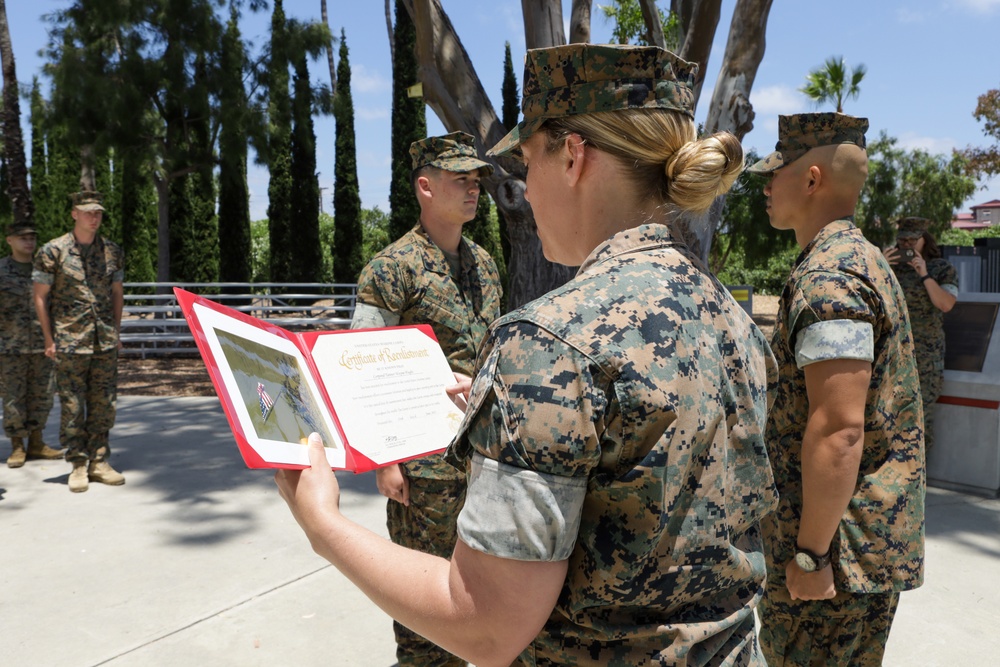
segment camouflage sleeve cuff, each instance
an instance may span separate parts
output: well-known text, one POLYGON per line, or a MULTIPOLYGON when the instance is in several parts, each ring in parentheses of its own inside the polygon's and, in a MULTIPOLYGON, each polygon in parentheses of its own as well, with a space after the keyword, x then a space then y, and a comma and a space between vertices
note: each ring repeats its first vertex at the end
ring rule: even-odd
POLYGON ((112 275, 111 282, 115 283, 124 282, 124 270, 117 270, 112 275))
POLYGON ((458 536, 470 548, 498 557, 522 561, 556 562, 567 559, 572 552, 578 535, 587 483, 585 478, 562 477, 519 468, 490 459, 477 452, 473 455, 465 504, 458 518, 458 536))
POLYGON ((357 303, 353 315, 350 329, 377 328, 395 326, 399 324, 400 318, 398 314, 382 308, 361 303, 357 303))
POLYGON ((54 275, 49 273, 45 273, 35 269, 32 273, 31 277, 33 282, 45 284, 51 286, 54 282, 54 275))
POLYGON ((957 299, 959 292, 958 286, 951 284, 943 284, 945 285, 940 285, 942 289, 957 299))
POLYGON ((843 319, 817 322, 803 329, 796 338, 795 347, 795 356, 797 365, 800 369, 810 364, 822 361, 850 359, 862 360, 870 362, 874 360, 874 333, 872 325, 867 322, 843 319))

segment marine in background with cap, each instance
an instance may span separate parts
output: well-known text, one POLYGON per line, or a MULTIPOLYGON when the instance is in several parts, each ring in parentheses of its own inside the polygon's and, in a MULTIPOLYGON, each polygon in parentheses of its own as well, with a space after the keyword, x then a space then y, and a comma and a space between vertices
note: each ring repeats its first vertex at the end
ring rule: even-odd
POLYGON ((66 449, 65 459, 73 465, 67 485, 72 492, 85 492, 90 481, 113 485, 123 485, 126 478, 110 466, 109 432, 115 422, 119 333, 123 307, 123 253, 120 247, 98 234, 104 211, 99 192, 82 191, 72 195, 73 230, 46 243, 35 257, 33 274, 35 306, 44 338, 46 356, 55 360, 57 388, 61 403, 60 442, 66 449))
MULTIPOLYGON (((493 172, 492 166, 478 158, 471 134, 455 132, 414 142, 410 148, 413 172, 411 179, 421 210, 420 221, 407 233, 376 255, 363 269, 358 280, 357 303, 351 328, 363 328, 418 324, 430 324, 454 372, 470 375, 488 325, 499 316, 502 292, 496 263, 485 250, 461 235, 463 225, 475 218, 480 192, 480 178, 493 172)), ((444 461, 441 453, 376 470, 378 490, 387 497, 387 526, 391 540, 398 544, 448 559, 457 540, 456 521, 466 497, 465 473, 444 461)), ((401 625, 394 623, 400 666, 465 667, 466 663, 401 625)))
POLYGON ((764 665, 755 634, 754 610, 765 583, 759 519, 778 503, 763 441, 768 380, 777 369, 762 333, 716 278, 686 247, 674 224, 676 215, 701 215, 733 184, 743 167, 741 143, 726 131, 698 139, 693 118, 693 85, 698 67, 656 47, 575 44, 527 51, 521 123, 490 151, 497 155, 520 154, 527 170, 525 198, 530 202, 545 256, 551 261, 580 268, 573 280, 493 322, 480 353, 465 420, 447 455, 469 471, 467 498, 458 521, 458 539, 450 562, 399 548, 347 520, 336 507, 336 483, 317 440, 310 442, 311 469, 277 473, 279 489, 318 552, 336 565, 391 615, 481 667, 580 665, 764 665))
POLYGON ((935 404, 942 392, 945 351, 944 314, 950 311, 957 301, 959 282, 956 268, 943 257, 935 239, 929 230, 930 220, 918 217, 906 217, 897 222, 897 243, 884 252, 904 292, 912 329, 923 404, 925 451, 929 453, 934 441, 934 428, 935 404), (908 261, 900 255, 905 249, 912 249, 915 255, 908 261))
POLYGON ((6 241, 11 248, 11 255, 0 259, 0 396, 3 400, 3 417, 4 431, 11 441, 12 451, 7 460, 8 468, 22 467, 26 460, 62 458, 63 452, 50 447, 43 442, 42 433, 53 403, 55 380, 53 363, 44 353, 44 341, 34 305, 31 276, 31 264, 37 242, 37 231, 31 223, 15 224, 7 227, 6 241))
POLYGON ((779 509, 762 520, 768 571, 766 594, 760 606, 760 640, 769 665, 880 665, 900 592, 921 586, 923 575, 925 470, 921 406, 911 331, 903 293, 881 251, 867 241, 851 219, 868 170, 864 139, 868 120, 830 112, 780 116, 778 149, 749 169, 772 176, 764 189, 771 226, 793 231, 802 250, 782 291, 771 347, 780 367, 765 439, 779 493, 779 509))

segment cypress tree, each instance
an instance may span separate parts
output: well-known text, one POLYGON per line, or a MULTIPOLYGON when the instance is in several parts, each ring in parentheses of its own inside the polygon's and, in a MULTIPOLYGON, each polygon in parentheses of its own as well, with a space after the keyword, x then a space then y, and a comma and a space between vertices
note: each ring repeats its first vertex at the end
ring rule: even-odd
POLYGON ((122 241, 125 258, 125 280, 129 282, 156 282, 156 229, 157 225, 156 194, 146 167, 141 163, 135 150, 125 150, 116 153, 116 187, 118 194, 122 241))
MULTIPOLYGON (((486 191, 482 189, 477 206, 476 217, 464 226, 464 232, 477 244, 489 253, 497 265, 501 285, 507 285, 507 267, 501 244, 498 221, 498 212, 490 196, 486 191)), ((502 311, 506 309, 502 305, 502 311)))
POLYGON ((33 77, 30 104, 31 148, 30 184, 32 199, 35 204, 35 216, 34 220, 39 237, 49 239, 56 235, 59 220, 55 219, 52 208, 48 171, 48 162, 46 152, 46 119, 45 100, 41 93, 38 77, 33 77))
POLYGON ((320 195, 317 173, 316 152, 315 146, 316 140, 312 115, 312 95, 306 54, 302 52, 295 57, 293 112, 294 125, 291 141, 292 219, 295 223, 296 251, 296 260, 292 267, 292 279, 296 282, 321 282, 323 255, 320 243, 319 211, 320 195))
MULTIPOLYGON (((517 83, 514 71, 509 42, 505 42, 505 55, 502 85, 502 124, 508 132, 517 125, 519 116, 519 104, 517 83)), ((497 210, 497 224, 499 240, 505 265, 510 263, 511 245, 507 225, 501 213, 497 210)), ((506 286, 506 280, 502 283, 506 286)))
POLYGON ((291 139, 292 112, 289 91, 288 55, 289 51, 288 34, 282 0, 275 0, 271 28, 271 59, 268 70, 269 118, 268 164, 270 176, 268 188, 268 220, 270 247, 270 282, 291 282, 293 273, 293 265, 296 260, 292 212, 291 139))
POLYGON ((338 283, 355 283, 363 266, 363 236, 361 220, 361 204, 357 173, 353 102, 351 92, 351 73, 345 32, 342 28, 334 107, 334 114, 336 126, 334 181, 334 221, 335 226, 333 256, 334 281, 338 283))
POLYGON ((247 97, 242 78, 246 57, 245 51, 238 25, 238 14, 234 7, 222 43, 220 62, 223 80, 220 91, 219 176, 218 232, 220 241, 219 254, 219 279, 223 282, 248 282, 252 280, 249 196, 247 184, 247 97))
POLYGON ((411 185, 411 164, 409 149, 412 142, 423 139, 427 134, 425 108, 422 96, 410 97, 406 90, 419 82, 416 55, 416 34, 413 22, 402 1, 396 0, 395 5, 393 88, 391 144, 390 220, 389 237, 392 242, 410 230, 419 219, 420 209, 411 185))

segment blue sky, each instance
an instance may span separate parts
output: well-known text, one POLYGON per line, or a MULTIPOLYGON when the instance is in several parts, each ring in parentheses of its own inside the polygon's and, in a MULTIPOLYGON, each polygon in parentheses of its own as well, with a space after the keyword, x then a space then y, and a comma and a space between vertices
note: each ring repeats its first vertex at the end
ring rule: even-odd
MULTIPOLYGON (((809 0, 774 0, 767 27, 767 47, 750 96, 757 114, 754 130, 744 138, 744 146, 765 154, 774 148, 778 115, 818 109, 798 91, 807 73, 833 55, 843 56, 849 68, 864 62, 868 70, 859 98, 845 103, 845 112, 870 118, 870 139, 884 129, 906 148, 949 154, 952 148, 990 143, 972 114, 979 95, 992 88, 1000 88, 1000 59, 997 55, 997 37, 1000 33, 1000 0, 842 0, 832 3, 809 0)), ((343 26, 350 51, 359 176, 363 206, 388 209, 390 142, 391 66, 383 4, 380 0, 328 0, 330 26, 338 36, 343 26)), ((519 85, 525 45, 520 0, 441 0, 495 106, 499 111, 504 43, 510 41, 519 85)), ((45 15, 68 4, 62 0, 18 0, 6 3, 19 80, 25 84, 41 73, 42 59, 36 54, 47 42, 45 15)), ((331 118, 316 119, 318 167, 326 212, 331 212, 335 127, 331 118)), ((724 0, 719 26, 696 119, 704 120, 723 54, 735 0, 724 0)), ((264 218, 267 204, 267 171, 252 167, 249 174, 252 218, 264 218)), ((270 13, 245 17, 243 35, 259 45, 267 40, 270 13)), ((287 15, 306 20, 319 19, 320 0, 284 0, 287 15)), ((984 183, 962 209, 1000 197, 1000 177, 984 183)), ((607 41, 610 29, 594 2, 592 41, 607 41)), ((313 80, 330 83, 325 57, 311 65, 313 80)), ((428 132, 434 134, 447 131, 428 109, 428 132)), ((564 0, 564 17, 568 22, 570 1, 564 0)), ((27 125, 27 104, 22 102, 22 113, 27 125)))

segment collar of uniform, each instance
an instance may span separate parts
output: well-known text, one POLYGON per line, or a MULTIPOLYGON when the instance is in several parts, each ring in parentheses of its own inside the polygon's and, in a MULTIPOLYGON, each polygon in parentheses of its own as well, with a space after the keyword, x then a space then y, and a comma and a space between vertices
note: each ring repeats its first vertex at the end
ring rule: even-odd
MULTIPOLYGON (((451 270, 443 251, 431 240, 425 229, 419 223, 413 230, 416 236, 421 240, 423 249, 422 255, 425 269, 440 274, 450 274, 451 270)), ((464 236, 460 239, 459 252, 463 272, 472 265, 472 256, 467 241, 464 236)))
POLYGON ((593 250, 579 268, 577 275, 581 275, 595 265, 604 261, 620 255, 679 243, 678 238, 673 234, 668 226, 660 224, 645 224, 634 228, 630 228, 619 232, 593 250))
POLYGON ((823 227, 800 254, 795 263, 796 267, 819 245, 826 242, 833 236, 856 228, 852 215, 829 223, 823 227))

